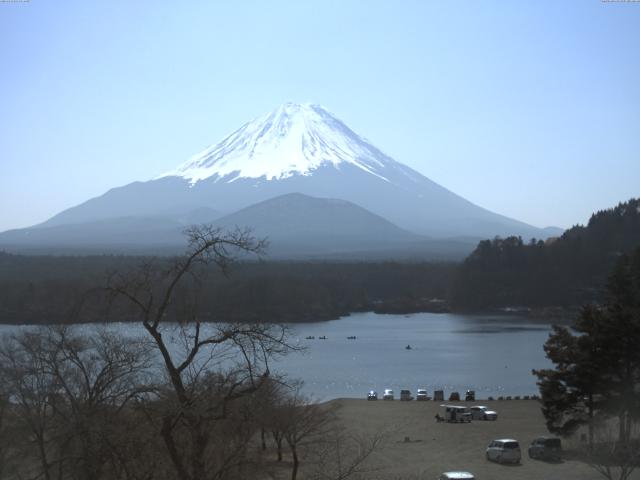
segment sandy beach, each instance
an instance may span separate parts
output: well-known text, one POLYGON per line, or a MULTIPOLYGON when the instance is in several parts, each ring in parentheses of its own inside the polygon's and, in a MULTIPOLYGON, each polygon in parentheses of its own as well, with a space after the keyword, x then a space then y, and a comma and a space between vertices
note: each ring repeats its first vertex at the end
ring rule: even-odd
MULTIPOLYGON (((394 401, 370 401, 355 399, 340 399, 332 402, 338 404, 340 421, 347 429, 363 434, 373 434, 380 431, 388 432, 386 441, 371 459, 371 464, 380 469, 371 473, 371 478, 436 479, 443 471, 460 470, 472 472, 478 480, 537 480, 541 479, 576 480, 585 480, 605 478, 582 462, 566 459, 558 463, 528 459, 527 448, 534 437, 547 434, 539 403, 533 400, 450 402, 462 405, 486 405, 500 413, 497 421, 476 421, 466 424, 437 423, 434 418, 435 414, 442 411, 440 402, 394 401), (487 461, 485 457, 485 450, 490 441, 500 438, 516 438, 521 444, 522 460, 520 465, 502 465, 487 461)), ((640 479, 640 468, 629 478, 640 479)), ((570 450, 571 442, 563 441, 564 448, 570 450)))

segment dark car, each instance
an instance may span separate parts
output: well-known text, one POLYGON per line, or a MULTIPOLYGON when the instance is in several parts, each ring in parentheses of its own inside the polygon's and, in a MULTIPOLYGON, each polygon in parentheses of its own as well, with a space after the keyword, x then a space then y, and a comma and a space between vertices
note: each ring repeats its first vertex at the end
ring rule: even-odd
POLYGON ((403 401, 409 401, 413 400, 413 396, 412 396, 410 391, 408 390, 401 390, 400 395, 400 400, 403 401))
POLYGON ((560 460, 562 448, 561 447, 561 439, 554 437, 537 437, 531 444, 528 449, 529 458, 556 461, 560 460))
POLYGON ((475 391, 471 390, 467 390, 465 396, 465 401, 475 401, 475 391))
POLYGON ((378 399, 378 395, 376 391, 370 390, 367 395, 367 400, 376 400, 378 399))
POLYGON ((460 396, 459 392, 451 392, 450 396, 449 397, 449 401, 460 401, 460 396))

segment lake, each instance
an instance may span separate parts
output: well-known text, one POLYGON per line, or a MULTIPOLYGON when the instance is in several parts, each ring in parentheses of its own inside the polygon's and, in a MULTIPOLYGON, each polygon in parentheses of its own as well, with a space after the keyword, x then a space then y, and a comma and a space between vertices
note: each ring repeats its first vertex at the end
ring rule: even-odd
POLYGON ((543 346, 551 329, 549 321, 538 321, 523 317, 500 315, 472 315, 423 313, 408 315, 380 315, 372 313, 359 313, 333 321, 297 325, 293 326, 297 339, 308 348, 305 353, 286 358, 278 364, 279 369, 294 378, 302 378, 305 383, 305 390, 319 399, 328 399, 340 397, 365 397, 368 390, 375 389, 381 395, 383 388, 392 388, 398 397, 400 389, 410 389, 414 395, 417 388, 426 387, 431 395, 433 390, 458 391, 462 394, 468 389, 475 390, 478 397, 509 395, 529 395, 537 393, 536 380, 530 371, 534 368, 542 368, 552 365, 545 357, 543 346), (304 340, 308 336, 315 336, 316 340, 304 340), (355 336, 356 340, 348 340, 347 336, 355 336), (326 336, 327 340, 319 340, 318 336, 326 336))
MULTIPOLYGON (((537 393, 536 380, 530 371, 534 368, 543 368, 551 365, 544 355, 543 346, 551 329, 550 322, 511 315, 474 315, 422 313, 407 315, 383 315, 371 313, 357 313, 337 320, 302 324, 291 324, 294 342, 306 348, 303 352, 291 354, 274 364, 272 370, 304 381, 304 391, 319 401, 342 397, 355 397, 364 398, 369 390, 377 390, 381 395, 383 388, 392 388, 398 397, 400 389, 410 389, 414 395, 417 388, 427 388, 431 396, 433 390, 458 391, 462 394, 468 389, 475 390, 478 398, 505 395, 529 395, 537 393), (307 336, 315 336, 314 340, 306 340, 307 336), (319 340, 319 336, 327 336, 326 340, 319 340), (346 339, 350 336, 356 336, 355 340, 346 339)), ((140 325, 119 323, 112 326, 133 335, 143 330, 140 325)), ((19 327, 2 325, 0 333, 12 331, 19 327)), ((96 328, 89 325, 81 325, 83 329, 96 328)))

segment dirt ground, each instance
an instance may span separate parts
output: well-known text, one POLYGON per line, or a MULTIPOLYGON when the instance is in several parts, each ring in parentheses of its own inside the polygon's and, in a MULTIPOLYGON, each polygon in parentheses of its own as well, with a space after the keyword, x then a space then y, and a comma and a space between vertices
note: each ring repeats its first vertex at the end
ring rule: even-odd
MULTIPOLYGON (((470 471, 479 480, 587 480, 604 478, 589 466, 579 461, 566 459, 558 463, 551 463, 527 458, 527 447, 534 438, 541 435, 548 435, 538 401, 533 400, 477 401, 474 405, 483 404, 498 412, 498 421, 474 421, 468 424, 437 423, 434 418, 435 414, 443 410, 438 406, 443 402, 391 401, 370 401, 355 399, 342 399, 332 402, 340 405, 339 414, 341 421, 346 428, 361 434, 373 434, 380 431, 388 432, 385 443, 370 460, 379 470, 371 473, 370 478, 407 479, 437 479, 442 472, 454 470, 470 471), (520 443, 523 457, 520 465, 502 465, 487 461, 485 457, 485 450, 490 441, 499 438, 516 438, 520 443)), ((572 442, 563 441, 563 445, 570 453, 572 442)), ((640 479, 640 468, 629 478, 640 479)), ((465 402, 450 402, 454 404, 473 405, 465 402)))

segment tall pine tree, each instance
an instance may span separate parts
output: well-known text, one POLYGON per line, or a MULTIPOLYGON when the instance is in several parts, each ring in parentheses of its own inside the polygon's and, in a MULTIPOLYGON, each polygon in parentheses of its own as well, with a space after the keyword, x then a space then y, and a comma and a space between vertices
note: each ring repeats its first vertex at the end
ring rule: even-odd
POLYGON ((629 442, 633 423, 640 419, 640 247, 630 256, 621 256, 609 280, 607 301, 604 305, 584 307, 579 317, 569 329, 565 327, 555 327, 544 347, 547 356, 556 366, 552 369, 534 370, 540 389, 544 415, 550 431, 563 436, 572 435, 580 426, 589 426, 590 440, 593 441, 593 428, 595 421, 601 418, 617 417, 619 427, 618 441, 629 442))

